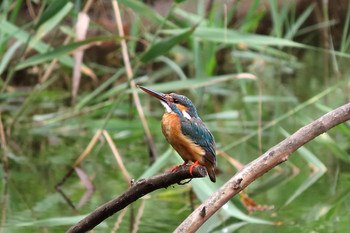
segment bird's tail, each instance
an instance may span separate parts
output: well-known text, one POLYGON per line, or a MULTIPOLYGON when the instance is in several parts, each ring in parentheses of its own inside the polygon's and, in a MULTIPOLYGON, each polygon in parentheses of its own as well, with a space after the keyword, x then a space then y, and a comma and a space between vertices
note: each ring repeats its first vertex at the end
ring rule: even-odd
POLYGON ((210 180, 215 183, 216 182, 215 167, 213 166, 206 166, 206 169, 208 173, 210 180))

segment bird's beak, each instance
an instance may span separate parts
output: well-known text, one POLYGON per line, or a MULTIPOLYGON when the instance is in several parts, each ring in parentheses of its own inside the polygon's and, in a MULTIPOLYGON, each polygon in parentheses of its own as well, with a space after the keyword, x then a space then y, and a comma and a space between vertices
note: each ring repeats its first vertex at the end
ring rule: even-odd
POLYGON ((145 88, 147 87, 137 85, 137 87, 139 87, 141 89, 154 97, 158 98, 160 100, 165 103, 169 105, 169 101, 166 94, 152 90, 153 89, 145 88))

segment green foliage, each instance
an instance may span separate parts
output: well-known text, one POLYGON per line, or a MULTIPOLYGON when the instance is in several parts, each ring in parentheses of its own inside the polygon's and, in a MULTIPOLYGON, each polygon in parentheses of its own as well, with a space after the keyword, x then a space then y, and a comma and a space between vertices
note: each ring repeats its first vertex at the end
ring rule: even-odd
MULTIPOLYGON (((230 8, 213 1, 211 7, 205 8, 204 1, 174 1, 165 15, 156 12, 152 7, 139 0, 118 0, 126 33, 122 39, 108 28, 110 21, 97 13, 107 11, 108 15, 114 15, 112 6, 95 5, 96 11, 87 11, 91 18, 87 40, 75 41, 77 15, 80 1, 43 1, 31 8, 26 1, 2 1, 0 7, 0 109, 6 145, 1 144, 1 167, 5 164, 3 154, 8 156, 10 180, 6 180, 6 171, 1 169, 0 208, 6 214, 0 227, 5 232, 36 232, 41 231, 62 232, 100 205, 119 195, 128 187, 123 178, 123 174, 104 137, 98 140, 80 166, 91 179, 97 190, 84 206, 76 213, 53 188, 57 184, 87 147, 97 130, 104 129, 110 134, 131 177, 136 180, 158 174, 183 162, 162 136, 160 120, 164 110, 158 101, 141 91, 137 91, 153 137, 158 158, 153 164, 150 159, 144 131, 132 97, 132 92, 119 45, 121 40, 126 39, 134 81, 158 91, 182 93, 194 101, 199 114, 216 138, 217 149, 244 165, 300 128, 333 109, 349 101, 349 38, 350 6, 345 18, 342 36, 338 40, 339 48, 329 50, 317 45, 308 43, 317 30, 325 28, 331 32, 332 20, 305 27, 317 5, 310 5, 297 15, 295 4, 279 4, 278 0, 270 0, 268 8, 261 7, 262 0, 253 0, 243 18, 234 20, 244 1, 236 1, 230 8), (81 70, 83 74, 75 106, 71 105, 72 74, 75 61, 72 54, 80 48, 85 51, 81 70), (272 17, 271 30, 263 35, 256 33, 265 17, 272 17), (23 11, 32 17, 22 18, 23 11), (41 79, 47 71, 50 76, 41 79), (189 11, 192 3, 196 10, 189 11), (71 42, 64 42, 68 36, 71 42)), ((348 228, 349 213, 350 171, 349 147, 350 125, 346 122, 300 148, 290 159, 251 184, 246 191, 260 205, 274 206, 274 210, 249 213, 237 197, 231 200, 197 232, 329 232, 348 228)), ((171 232, 192 212, 192 208, 203 201, 236 173, 235 163, 218 153, 217 183, 211 183, 208 178, 192 180, 187 186, 175 186, 148 194, 138 227, 140 232, 171 232)), ((61 188, 76 206, 86 189, 74 174, 61 188)), ((119 226, 121 232, 131 231, 141 204, 140 200, 129 207, 119 226)), ((99 226, 104 231, 109 231, 114 227, 117 217, 112 217, 99 226)))
POLYGON ((66 55, 82 46, 94 42, 102 42, 106 40, 120 40, 120 36, 99 36, 101 37, 91 38, 82 41, 69 43, 69 44, 61 46, 52 50, 48 52, 36 55, 29 58, 24 62, 20 63, 16 68, 18 70, 23 69, 27 67, 32 66, 43 63, 44 62, 53 60, 55 58, 59 58, 64 55, 66 55))
MULTIPOLYGON (((51 21, 53 17, 53 16, 58 15, 60 12, 65 12, 61 10, 64 9, 65 6, 67 6, 67 9, 71 10, 69 9, 74 5, 68 1, 52 1, 45 10, 39 19, 34 28, 36 30, 46 22, 51 21)), ((66 15, 63 13, 62 16, 66 15)))
POLYGON ((141 57, 140 60, 145 63, 149 62, 153 60, 157 57, 163 55, 167 53, 176 45, 189 38, 196 28, 197 27, 194 27, 189 30, 174 36, 162 41, 158 42, 150 47, 141 57))

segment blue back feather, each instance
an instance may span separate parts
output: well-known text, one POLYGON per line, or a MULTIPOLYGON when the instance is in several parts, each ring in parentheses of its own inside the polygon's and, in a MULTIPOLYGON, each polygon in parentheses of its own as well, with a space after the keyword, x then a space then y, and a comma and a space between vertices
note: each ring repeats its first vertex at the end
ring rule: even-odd
POLYGON ((171 109, 179 116, 180 120, 182 133, 189 138, 196 144, 198 145, 206 151, 206 159, 213 165, 217 163, 216 161, 215 142, 213 135, 211 134, 209 130, 204 124, 198 115, 197 111, 191 100, 185 96, 176 94, 174 93, 169 94, 180 104, 187 108, 187 113, 191 116, 190 120, 184 117, 180 111, 175 104, 170 105, 171 109))
POLYGON ((212 163, 216 165, 216 163, 215 141, 213 136, 208 129, 201 120, 197 118, 193 118, 189 120, 185 118, 180 118, 182 133, 186 136, 190 138, 194 143, 198 145, 206 151, 213 155, 213 159, 212 163))

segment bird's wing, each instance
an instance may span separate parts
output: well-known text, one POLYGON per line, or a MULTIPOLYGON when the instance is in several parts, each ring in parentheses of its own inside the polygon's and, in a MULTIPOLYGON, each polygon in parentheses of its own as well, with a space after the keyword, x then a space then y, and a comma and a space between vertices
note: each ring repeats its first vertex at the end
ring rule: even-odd
POLYGON ((188 137, 196 144, 200 146, 206 151, 206 155, 205 157, 209 162, 215 166, 217 164, 216 163, 215 141, 213 136, 208 129, 201 120, 196 118, 192 118, 191 120, 185 119, 182 120, 181 125, 182 133, 188 137))

